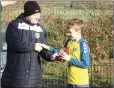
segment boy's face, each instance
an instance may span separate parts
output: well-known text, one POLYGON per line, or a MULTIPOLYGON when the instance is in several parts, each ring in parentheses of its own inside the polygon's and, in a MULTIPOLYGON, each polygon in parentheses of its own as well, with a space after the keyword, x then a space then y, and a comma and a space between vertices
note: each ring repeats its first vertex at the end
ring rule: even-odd
POLYGON ((37 24, 39 19, 40 19, 40 13, 35 13, 37 14, 34 14, 28 17, 30 22, 33 24, 37 24))
POLYGON ((71 37, 71 39, 77 39, 78 35, 80 34, 78 30, 77 32, 73 27, 69 29, 68 30, 68 34, 66 35, 71 37))

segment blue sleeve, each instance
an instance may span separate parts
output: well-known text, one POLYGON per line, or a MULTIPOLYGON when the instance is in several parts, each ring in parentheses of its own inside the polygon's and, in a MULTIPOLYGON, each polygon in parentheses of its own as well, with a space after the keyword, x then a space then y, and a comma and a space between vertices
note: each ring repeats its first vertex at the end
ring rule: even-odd
POLYGON ((43 50, 40 52, 40 56, 45 60, 48 61, 52 61, 51 58, 52 55, 56 53, 59 53, 57 52, 59 51, 54 48, 50 48, 50 50, 49 51, 45 50, 43 50))
POLYGON ((87 42, 84 42, 80 44, 81 54, 81 60, 79 62, 79 60, 75 58, 71 58, 70 61, 71 64, 82 68, 88 68, 89 66, 90 58, 89 54, 90 56, 90 50, 87 44, 85 43, 87 42))
MULTIPOLYGON (((60 52, 56 49, 52 47, 51 47, 49 51, 53 53, 53 54, 58 53, 60 52)), ((71 40, 69 39, 65 42, 64 47, 67 47, 67 43, 71 40)))
POLYGON ((52 61, 51 58, 52 55, 56 53, 59 53, 57 52, 59 51, 54 48, 50 48, 50 50, 49 51, 45 50, 43 50, 40 52, 40 56, 45 60, 48 61, 52 61))
POLYGON ((54 48, 50 48, 50 50, 48 51, 50 51, 54 54, 60 52, 58 50, 54 48))

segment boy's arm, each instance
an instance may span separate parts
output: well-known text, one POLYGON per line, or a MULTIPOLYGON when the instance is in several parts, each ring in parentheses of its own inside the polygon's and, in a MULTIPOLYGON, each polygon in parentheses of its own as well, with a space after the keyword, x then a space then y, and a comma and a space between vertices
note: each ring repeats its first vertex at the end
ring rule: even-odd
POLYGON ((50 52, 54 54, 59 52, 58 51, 58 50, 45 44, 41 44, 41 46, 45 49, 49 50, 50 52))
POLYGON ((61 56, 59 56, 59 51, 57 49, 47 46, 49 45, 42 44, 40 45, 44 48, 40 53, 41 57, 46 60, 49 61, 58 61, 63 62, 63 58, 62 60, 61 56), (45 54, 44 52, 45 50, 45 54), (50 54, 50 55, 49 56, 49 54, 50 54))
POLYGON ((81 45, 81 60, 76 59, 78 58, 73 58, 67 55, 66 54, 63 58, 68 61, 70 62, 70 64, 83 68, 88 68, 89 66, 90 58, 89 54, 90 56, 90 51, 88 46, 84 41, 81 45))
POLYGON ((39 52, 41 53, 39 53, 42 58, 47 61, 53 61, 54 60, 53 57, 57 55, 55 55, 58 51, 56 49, 49 47, 51 46, 46 45, 47 43, 47 37, 46 30, 42 27, 44 33, 43 34, 45 35, 42 36, 43 40, 43 43, 45 44, 41 44, 41 47, 44 49, 39 52))
POLYGON ((41 53, 39 53, 42 58, 47 61, 54 61, 55 58, 58 52, 59 51, 54 48, 51 48, 51 47, 45 44, 41 44, 41 47, 44 49, 39 52, 41 53))

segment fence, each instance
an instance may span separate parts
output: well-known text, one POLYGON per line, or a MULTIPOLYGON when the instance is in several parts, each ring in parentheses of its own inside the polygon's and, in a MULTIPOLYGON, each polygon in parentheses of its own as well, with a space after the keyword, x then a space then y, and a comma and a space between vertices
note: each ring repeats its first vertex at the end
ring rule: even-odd
MULTIPOLYGON (((61 31, 64 27, 65 25, 63 21, 69 19, 75 18, 79 18, 89 23, 90 24, 93 22, 93 23, 94 24, 90 25, 88 26, 92 26, 87 32, 85 32, 89 34, 85 36, 89 42, 88 41, 91 51, 91 62, 89 70, 90 84, 91 88, 112 88, 113 82, 112 84, 113 77, 112 73, 113 75, 112 69, 113 71, 112 50, 112 30, 111 26, 112 26, 111 20, 112 16, 112 3, 111 1, 105 2, 107 1, 64 1, 56 2, 58 1, 49 2, 39 1, 40 4, 42 8, 42 11, 41 22, 48 32, 48 36, 49 44, 55 47, 60 48, 61 48, 62 44, 62 43, 58 41, 64 41, 64 36, 60 35, 61 37, 58 36, 58 39, 56 40, 56 44, 54 44, 55 42, 53 36, 53 35, 57 36, 55 32, 52 31, 55 30, 59 30, 61 31), (104 29, 108 27, 108 31, 104 29), (50 32, 53 32, 52 35, 50 35, 50 32), (105 33, 105 37, 103 36, 104 34, 102 33, 105 33), (107 49, 108 52, 107 53, 105 49, 107 49), (54 25, 51 24, 55 23, 54 25), (101 32, 101 35, 97 35, 100 34, 101 32), (97 26, 93 26, 94 25, 96 25, 97 26), (59 27, 60 25, 61 27, 61 28, 59 27), (101 20, 101 24, 100 22, 101 20), (105 23, 106 21, 106 25, 105 23), (106 36, 106 40, 105 38, 106 36)), ((67 63, 63 63, 57 62, 52 63, 48 62, 42 61, 42 70, 43 70, 42 74, 43 84, 43 88, 66 88, 67 86, 67 81, 66 83, 67 77, 67 63)), ((3 48, 1 54, 1 73, 3 70, 5 65, 6 59, 6 54, 7 56, 6 49, 6 45, 4 35, 5 30, 7 26, 10 21, 18 16, 23 10, 23 1, 18 1, 18 5, 16 5, 17 3, 15 5, 4 7, 3 11, 1 14, 1 29, 2 29, 1 33, 0 37, 1 36, 0 42, 2 42, 1 47, 3 48)))

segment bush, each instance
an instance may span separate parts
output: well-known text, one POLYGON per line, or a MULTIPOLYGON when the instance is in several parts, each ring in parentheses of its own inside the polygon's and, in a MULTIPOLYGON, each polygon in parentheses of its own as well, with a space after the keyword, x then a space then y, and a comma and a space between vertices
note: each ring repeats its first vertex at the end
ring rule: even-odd
POLYGON ((88 41, 91 51, 91 55, 94 55, 90 57, 94 57, 93 59, 97 60, 97 61, 101 62, 102 59, 102 62, 106 60, 108 60, 112 53, 110 52, 112 49, 112 21, 113 23, 112 18, 113 17, 109 14, 104 14, 104 12, 102 12, 99 16, 95 17, 93 17, 93 19, 88 20, 87 25, 87 30, 84 30, 84 36, 88 41))
MULTIPOLYGON (((94 16, 90 17, 92 19, 90 19, 86 22, 85 23, 85 28, 82 33, 85 39, 87 40, 90 47, 91 53, 91 63, 94 64, 98 64, 96 65, 102 64, 106 64, 109 60, 110 62, 110 58, 109 57, 113 54, 111 53, 112 47, 112 15, 105 13, 105 12, 103 9, 98 16, 94 16)), ((53 10, 50 10, 52 9, 46 7, 45 11, 42 12, 44 12, 42 18, 41 22, 47 30, 47 33, 49 45, 58 49, 62 48, 64 43, 63 43, 66 39, 65 35, 67 27, 67 20, 60 18, 56 17, 54 14, 53 10)), ((44 64, 43 65, 43 72, 47 74, 53 74, 57 76, 63 76, 60 74, 66 74, 66 69, 63 68, 66 67, 67 63, 64 63, 64 65, 60 63, 54 63, 54 67, 52 64, 53 63, 46 63, 44 64), (56 67, 56 71, 55 69, 56 67)), ((105 71, 105 68, 102 69, 105 71)), ((66 77, 66 75, 62 77, 66 77)))

